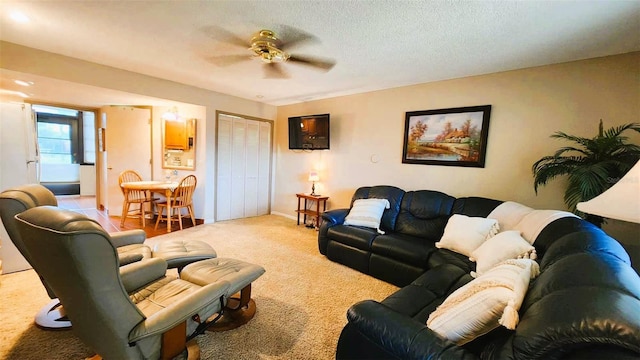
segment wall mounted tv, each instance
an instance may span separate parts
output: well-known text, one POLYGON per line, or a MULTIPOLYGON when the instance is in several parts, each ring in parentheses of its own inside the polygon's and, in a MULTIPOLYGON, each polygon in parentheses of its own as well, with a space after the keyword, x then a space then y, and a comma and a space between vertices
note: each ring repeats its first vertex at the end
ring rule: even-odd
POLYGON ((326 150, 330 148, 330 114, 313 115, 293 117, 289 117, 289 149, 296 150, 326 150))

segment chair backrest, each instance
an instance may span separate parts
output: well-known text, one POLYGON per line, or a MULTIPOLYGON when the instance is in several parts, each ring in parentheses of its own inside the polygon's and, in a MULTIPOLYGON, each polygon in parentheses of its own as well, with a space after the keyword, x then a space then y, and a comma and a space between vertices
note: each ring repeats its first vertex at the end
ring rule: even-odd
POLYGON ((193 193, 194 193, 197 184, 197 180, 196 176, 192 175, 188 175, 181 180, 178 187, 173 193, 172 199, 173 203, 178 203, 183 206, 192 204, 193 193))
MULTIPOLYGON (((125 196, 125 190, 121 185, 126 182, 130 182, 141 181, 143 180, 141 176, 134 170, 126 170, 119 174, 118 183, 121 191, 125 196)), ((146 198, 146 195, 144 191, 136 190, 128 190, 128 198, 125 200, 132 201, 140 200, 146 198)))
MULTIPOLYGON (((11 241, 33 268, 32 258, 29 252, 25 246, 16 224, 15 215, 32 208, 40 206, 57 206, 57 200, 52 192, 45 187, 39 184, 29 184, 5 190, 0 194, 0 217, 11 241)), ((43 284, 47 290, 48 294, 52 299, 57 297, 54 293, 43 279, 43 284)))
POLYGON ((109 236, 97 222, 79 213, 48 206, 42 206, 30 209, 16 216, 17 227, 31 256, 34 268, 54 290, 73 325, 72 331, 95 351, 106 357, 128 359, 141 357, 139 350, 128 345, 128 337, 131 330, 146 317, 128 296, 120 278, 118 256, 109 236))

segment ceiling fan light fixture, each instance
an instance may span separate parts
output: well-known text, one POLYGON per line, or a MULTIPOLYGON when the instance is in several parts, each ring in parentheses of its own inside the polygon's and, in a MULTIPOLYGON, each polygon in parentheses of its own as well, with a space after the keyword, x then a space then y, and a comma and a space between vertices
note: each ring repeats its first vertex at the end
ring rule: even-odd
POLYGON ((278 40, 274 32, 267 30, 261 30, 257 35, 252 38, 250 49, 265 63, 280 62, 284 62, 288 60, 289 56, 290 55, 278 48, 278 40))
MULTIPOLYGON (((209 61, 219 66, 223 66, 251 59, 257 59, 264 64, 263 68, 265 73, 265 78, 289 78, 287 72, 283 69, 282 64, 286 62, 293 63, 325 71, 330 70, 335 64, 334 60, 294 54, 290 54, 286 49, 290 48, 293 44, 297 44, 314 40, 314 37, 301 31, 294 31, 288 26, 289 32, 289 36, 291 39, 287 42, 280 40, 273 31, 264 29, 254 34, 250 41, 245 49, 249 50, 252 54, 248 56, 240 55, 231 55, 212 57, 209 61)), ((222 31, 227 43, 242 46, 242 41, 236 36, 225 31, 222 31)))

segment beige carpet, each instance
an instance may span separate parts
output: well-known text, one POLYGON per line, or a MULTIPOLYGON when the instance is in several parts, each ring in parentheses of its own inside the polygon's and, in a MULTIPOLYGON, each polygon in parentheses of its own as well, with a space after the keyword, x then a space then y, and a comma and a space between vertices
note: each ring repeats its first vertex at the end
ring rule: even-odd
MULTIPOLYGON (((317 247, 317 232, 295 224, 292 220, 279 216, 269 215, 254 218, 235 220, 200 226, 149 239, 149 244, 175 237, 184 237, 206 241, 216 249, 219 257, 230 257, 262 265, 267 272, 253 284, 253 297, 258 305, 255 318, 239 329, 221 333, 207 333, 198 337, 202 359, 333 359, 340 330, 346 323, 346 310, 355 302, 365 299, 381 300, 396 290, 395 286, 383 282, 331 261, 319 254, 317 247)), ((33 315, 49 300, 35 273, 31 270, 0 276, 0 359, 82 359, 93 354, 69 331, 44 331, 33 325, 33 315)))

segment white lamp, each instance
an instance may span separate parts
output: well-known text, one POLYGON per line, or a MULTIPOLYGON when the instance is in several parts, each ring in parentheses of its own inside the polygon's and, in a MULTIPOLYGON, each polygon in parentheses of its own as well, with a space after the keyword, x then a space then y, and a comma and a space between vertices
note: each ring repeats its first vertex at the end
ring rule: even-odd
POLYGON ((591 200, 577 204, 577 209, 583 212, 608 218, 637 223, 640 223, 640 160, 632 169, 616 183, 604 192, 591 200))
POLYGON ((312 191, 310 195, 317 196, 319 195, 317 194, 315 194, 315 182, 319 181, 319 177, 317 172, 315 171, 311 171, 309 174, 309 176, 308 181, 312 182, 312 191))

